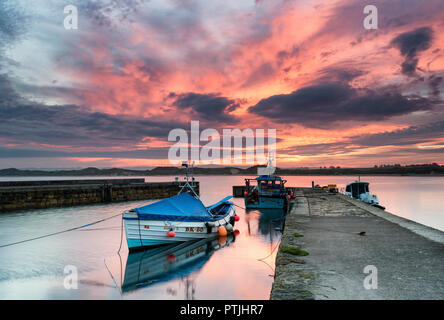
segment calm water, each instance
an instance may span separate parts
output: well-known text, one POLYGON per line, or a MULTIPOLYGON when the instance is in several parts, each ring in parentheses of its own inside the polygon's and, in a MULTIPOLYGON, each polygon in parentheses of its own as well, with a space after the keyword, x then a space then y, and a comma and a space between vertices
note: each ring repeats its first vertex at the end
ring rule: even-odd
MULTIPOLYGON (((118 256, 121 232, 121 220, 117 218, 80 230, 0 249, 0 299, 268 299, 273 279, 276 248, 279 243, 282 211, 245 211, 237 207, 237 213, 241 218, 235 227, 240 234, 234 239, 195 242, 185 245, 167 247, 129 255, 124 238, 122 249, 118 256), (65 290, 64 285, 64 269, 68 264, 78 268, 79 290, 65 290)), ((361 181, 369 181, 371 190, 379 196, 381 203, 391 212, 444 231, 444 179, 435 177, 364 177, 361 181)), ((0 214, 0 245, 74 227, 117 214, 127 209, 149 203, 146 201, 29 211, 0 214)), ((197 177, 201 184, 201 198, 206 205, 211 204, 232 192, 232 185, 242 185, 244 177, 215 177, 197 177)), ((311 186, 312 180, 321 185, 336 183, 341 188, 355 177, 299 177, 287 177, 289 186, 311 186)), ((149 177, 146 181, 172 181, 175 177, 149 177)), ((243 199, 233 199, 237 205, 243 206, 243 199)), ((7 180, 29 180, 28 177, 7 180)))

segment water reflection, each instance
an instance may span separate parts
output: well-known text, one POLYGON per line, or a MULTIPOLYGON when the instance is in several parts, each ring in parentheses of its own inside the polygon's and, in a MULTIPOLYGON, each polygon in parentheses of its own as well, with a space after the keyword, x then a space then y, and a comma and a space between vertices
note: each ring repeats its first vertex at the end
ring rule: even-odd
MULTIPOLYGON (((194 299, 195 289, 195 285, 190 276, 195 272, 200 270, 208 261, 215 251, 227 246, 236 239, 233 234, 225 237, 218 237, 211 239, 202 239, 176 244, 167 245, 136 252, 129 253, 126 265, 124 278, 122 286, 122 293, 128 292, 147 287, 155 283, 166 282, 178 279, 181 279, 185 287, 185 295, 186 299, 194 299)), ((177 294, 176 290, 169 288, 167 292, 173 296, 177 294)))
POLYGON ((251 233, 250 220, 253 219, 252 215, 259 215, 258 232, 264 236, 268 235, 271 239, 275 239, 279 237, 282 231, 285 217, 285 209, 277 209, 265 208, 263 209, 247 209, 246 212, 248 227, 248 231, 250 235, 251 233))
POLYGON ((269 252, 264 257, 257 259, 257 260, 266 264, 270 269, 274 273, 274 256, 275 252, 279 245, 284 225, 286 210, 281 208, 263 208, 261 209, 249 209, 245 211, 249 236, 256 231, 256 230, 252 230, 252 222, 257 221, 257 233, 261 235, 264 241, 269 243, 269 252))

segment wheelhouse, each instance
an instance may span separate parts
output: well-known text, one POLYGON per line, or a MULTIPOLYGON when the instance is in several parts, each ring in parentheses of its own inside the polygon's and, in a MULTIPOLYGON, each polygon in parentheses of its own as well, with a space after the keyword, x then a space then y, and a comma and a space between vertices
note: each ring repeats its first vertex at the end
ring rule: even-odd
POLYGON ((369 183, 367 182, 352 182, 354 183, 349 183, 346 187, 346 188, 345 192, 349 193, 353 198, 360 198, 358 197, 362 194, 369 193, 369 183))

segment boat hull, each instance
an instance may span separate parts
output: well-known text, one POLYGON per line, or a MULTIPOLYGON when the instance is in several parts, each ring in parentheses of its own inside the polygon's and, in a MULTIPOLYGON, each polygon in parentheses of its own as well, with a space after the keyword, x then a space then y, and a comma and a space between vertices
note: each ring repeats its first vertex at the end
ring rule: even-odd
POLYGON ((257 208, 262 208, 267 209, 265 208, 273 209, 284 208, 286 203, 285 204, 285 199, 281 198, 282 197, 277 198, 269 197, 259 197, 259 199, 258 203, 248 203, 246 199, 245 200, 245 204, 246 208, 252 208, 250 209, 257 208))

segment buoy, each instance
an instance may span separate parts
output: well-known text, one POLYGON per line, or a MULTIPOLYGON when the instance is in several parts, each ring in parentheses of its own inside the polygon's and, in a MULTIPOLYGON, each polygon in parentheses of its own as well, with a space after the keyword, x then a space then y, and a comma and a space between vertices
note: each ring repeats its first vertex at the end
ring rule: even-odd
POLYGON ((171 237, 175 237, 175 232, 171 230, 171 231, 168 232, 168 236, 171 237))
POLYGON ((169 262, 174 262, 175 261, 175 257, 174 254, 169 254, 167 259, 168 259, 169 262))
POLYGON ((218 228, 218 232, 220 236, 225 236, 227 235, 227 231, 225 227, 223 226, 219 226, 218 228))
POLYGON ((221 246, 224 246, 225 245, 227 241, 227 237, 225 236, 220 236, 218 240, 218 244, 221 246))
POLYGON ((237 228, 234 232, 234 235, 237 236, 241 233, 240 232, 237 228))
POLYGON ((228 232, 232 232, 233 230, 233 226, 229 223, 225 225, 225 227, 228 232))
POLYGON ((235 221, 239 221, 240 219, 241 218, 237 215, 234 216, 235 221))

